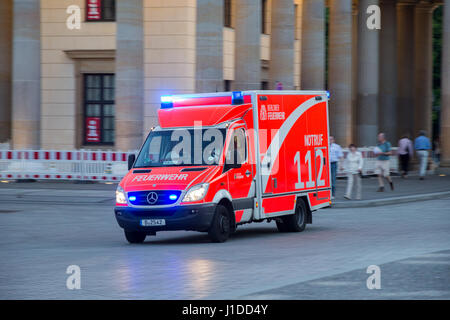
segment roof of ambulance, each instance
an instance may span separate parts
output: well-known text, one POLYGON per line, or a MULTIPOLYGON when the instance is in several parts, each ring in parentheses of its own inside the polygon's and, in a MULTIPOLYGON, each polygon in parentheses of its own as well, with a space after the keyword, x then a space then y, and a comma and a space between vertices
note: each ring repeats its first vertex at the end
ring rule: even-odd
POLYGON ((214 126, 229 121, 243 117, 246 112, 253 106, 248 103, 240 105, 218 105, 196 106, 177 107, 168 109, 162 109, 158 110, 159 121, 161 128, 184 127, 191 127, 200 122, 202 126, 214 126))
POLYGON ((158 109, 159 124, 161 128, 190 127, 201 121, 201 126, 214 126, 229 121, 241 118, 248 110, 252 108, 252 93, 269 95, 276 94, 322 95, 328 93, 325 91, 277 91, 273 90, 267 91, 245 91, 239 92, 243 101, 237 104, 233 104, 232 101, 236 92, 213 93, 207 94, 196 94, 167 96, 171 98, 169 107, 158 109))

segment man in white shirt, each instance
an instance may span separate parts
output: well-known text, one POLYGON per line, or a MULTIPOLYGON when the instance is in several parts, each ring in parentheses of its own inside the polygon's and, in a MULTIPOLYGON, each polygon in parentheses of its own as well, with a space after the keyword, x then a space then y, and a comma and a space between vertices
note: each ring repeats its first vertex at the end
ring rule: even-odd
POLYGON ((339 145, 335 143, 335 140, 333 136, 330 136, 329 140, 330 142, 330 164, 331 168, 332 188, 332 199, 333 199, 335 195, 336 183, 336 177, 338 165, 339 161, 343 158, 343 154, 342 149, 339 145))

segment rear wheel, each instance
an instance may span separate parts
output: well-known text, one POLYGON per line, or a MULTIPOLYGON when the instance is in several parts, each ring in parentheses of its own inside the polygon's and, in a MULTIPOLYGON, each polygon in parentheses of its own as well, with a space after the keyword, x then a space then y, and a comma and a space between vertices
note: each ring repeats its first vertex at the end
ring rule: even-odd
POLYGON ((297 205, 296 209, 295 214, 281 217, 281 221, 277 223, 278 230, 282 232, 301 232, 305 229, 306 225, 306 221, 307 215, 306 206, 303 200, 299 198, 297 201, 297 205))
POLYGON ((134 231, 130 231, 124 230, 125 236, 128 242, 133 244, 136 243, 143 243, 146 237, 146 234, 142 232, 134 231))
POLYGON ((218 205, 215 212, 211 226, 208 232, 210 239, 214 242, 225 242, 229 238, 231 231, 230 213, 226 207, 222 205, 218 205))

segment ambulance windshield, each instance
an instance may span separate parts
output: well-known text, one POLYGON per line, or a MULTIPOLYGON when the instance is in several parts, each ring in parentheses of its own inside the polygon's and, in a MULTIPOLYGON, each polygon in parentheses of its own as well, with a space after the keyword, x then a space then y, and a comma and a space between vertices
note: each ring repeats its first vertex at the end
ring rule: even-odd
POLYGON ((223 148, 226 135, 226 129, 210 128, 206 129, 180 129, 155 131, 151 132, 142 149, 135 163, 134 168, 162 167, 179 166, 212 165, 218 165, 223 148))

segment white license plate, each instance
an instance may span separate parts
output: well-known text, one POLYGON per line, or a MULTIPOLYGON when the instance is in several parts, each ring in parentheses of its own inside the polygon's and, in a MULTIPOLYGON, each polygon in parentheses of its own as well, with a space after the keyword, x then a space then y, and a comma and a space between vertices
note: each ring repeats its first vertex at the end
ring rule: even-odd
POLYGON ((166 219, 142 219, 140 222, 141 226, 164 226, 166 225, 165 220, 166 219))

